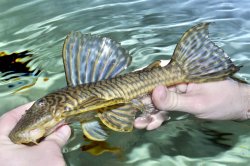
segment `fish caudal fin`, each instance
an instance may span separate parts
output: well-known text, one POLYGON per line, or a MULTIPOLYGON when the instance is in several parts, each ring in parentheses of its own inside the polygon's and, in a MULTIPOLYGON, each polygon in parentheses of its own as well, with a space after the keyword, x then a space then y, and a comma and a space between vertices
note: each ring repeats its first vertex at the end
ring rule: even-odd
POLYGON ((209 39, 209 35, 208 28, 209 23, 202 23, 193 27, 186 31, 180 40, 175 49, 171 62, 173 64, 175 64, 180 67, 187 77, 185 81, 190 82, 201 82, 221 80, 233 74, 238 71, 240 67, 234 65, 233 63, 224 51, 209 39))

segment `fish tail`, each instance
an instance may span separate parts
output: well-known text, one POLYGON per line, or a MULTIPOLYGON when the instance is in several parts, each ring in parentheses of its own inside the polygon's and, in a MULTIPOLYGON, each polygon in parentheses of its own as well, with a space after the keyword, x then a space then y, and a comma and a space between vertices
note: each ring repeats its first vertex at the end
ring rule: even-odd
POLYGON ((222 49, 209 39, 209 35, 208 29, 209 23, 202 23, 193 27, 186 31, 180 40, 175 49, 173 56, 171 60, 172 65, 178 66, 185 75, 185 82, 197 82, 195 83, 202 82, 222 80, 238 71, 240 68, 239 66, 235 66, 223 49, 222 49))

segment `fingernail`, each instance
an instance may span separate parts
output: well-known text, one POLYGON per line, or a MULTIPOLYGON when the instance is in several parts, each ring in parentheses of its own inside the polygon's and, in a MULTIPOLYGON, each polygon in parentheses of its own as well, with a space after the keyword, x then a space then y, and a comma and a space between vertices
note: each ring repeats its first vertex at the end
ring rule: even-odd
POLYGON ((62 138, 67 140, 70 136, 71 132, 71 130, 69 126, 67 125, 65 125, 61 127, 57 130, 59 136, 62 138))

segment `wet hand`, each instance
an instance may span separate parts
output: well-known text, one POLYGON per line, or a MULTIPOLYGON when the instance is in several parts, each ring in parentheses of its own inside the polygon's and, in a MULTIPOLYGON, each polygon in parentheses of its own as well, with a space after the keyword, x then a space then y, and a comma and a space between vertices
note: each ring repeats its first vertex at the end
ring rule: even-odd
POLYGON ((17 165, 21 166, 25 165, 35 165, 39 166, 48 165, 53 165, 57 166, 66 165, 62 154, 61 149, 66 143, 70 136, 71 131, 68 125, 64 125, 50 135, 46 137, 47 138, 37 145, 32 146, 20 145, 12 143, 8 136, 10 132, 17 122, 28 108, 33 104, 29 103, 19 107, 11 111, 6 113, 0 117, 0 162, 2 166, 7 165, 17 165))
POLYGON ((216 120, 240 120, 249 119, 249 114, 248 110, 250 109, 250 86, 245 84, 239 83, 233 80, 227 80, 223 81, 213 82, 198 84, 183 84, 173 87, 167 88, 163 86, 159 86, 154 89, 152 96, 152 100, 155 106, 159 111, 152 114, 147 117, 140 117, 135 120, 134 126, 141 129, 146 128, 147 130, 151 130, 157 128, 167 119, 168 119, 167 114, 168 111, 177 111, 186 112, 194 115, 199 118, 205 119, 216 120))

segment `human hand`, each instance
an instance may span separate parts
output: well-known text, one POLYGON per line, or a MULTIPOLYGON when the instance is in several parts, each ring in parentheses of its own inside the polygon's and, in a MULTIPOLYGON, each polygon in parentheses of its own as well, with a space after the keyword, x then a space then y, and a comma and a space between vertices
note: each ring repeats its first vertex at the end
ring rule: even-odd
POLYGON ((159 86, 155 88, 152 94, 152 101, 155 106, 159 111, 155 112, 147 117, 140 117, 135 120, 134 125, 137 128, 151 130, 159 127, 167 118, 167 111, 177 111, 186 112, 194 115, 199 118, 205 119, 216 120, 244 120, 249 118, 250 112, 248 111, 250 108, 250 86, 246 84, 240 83, 233 80, 226 80, 222 81, 197 84, 192 83, 188 84, 181 84, 173 87, 167 88, 164 86, 159 86))
POLYGON ((0 165, 3 166, 7 165, 9 166, 16 165, 20 166, 33 165, 40 166, 48 165, 59 166, 66 165, 62 154, 61 149, 66 143, 70 136, 71 132, 69 125, 64 125, 54 132, 48 136, 40 143, 36 145, 32 146, 20 145, 12 143, 8 136, 10 132, 17 122, 21 117, 21 115, 34 103, 29 103, 19 107, 11 111, 6 113, 0 117, 0 165))

